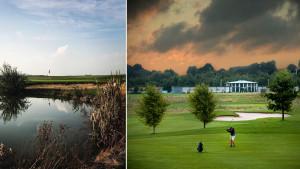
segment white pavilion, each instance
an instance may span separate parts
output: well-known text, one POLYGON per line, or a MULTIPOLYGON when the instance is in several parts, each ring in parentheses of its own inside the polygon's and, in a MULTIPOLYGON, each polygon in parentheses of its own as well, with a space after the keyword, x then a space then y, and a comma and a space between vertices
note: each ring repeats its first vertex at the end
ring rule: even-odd
POLYGON ((239 81, 235 81, 226 83, 226 86, 230 87, 229 88, 229 92, 257 92, 258 90, 258 84, 257 82, 253 82, 244 80, 237 80, 239 81))

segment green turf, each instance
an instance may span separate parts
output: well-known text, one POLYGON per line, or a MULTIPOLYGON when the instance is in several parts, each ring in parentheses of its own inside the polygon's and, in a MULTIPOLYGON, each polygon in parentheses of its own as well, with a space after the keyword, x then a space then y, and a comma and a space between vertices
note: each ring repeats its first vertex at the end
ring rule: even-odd
MULTIPOLYGON (((38 75, 34 76, 28 76, 28 84, 64 84, 83 83, 92 83, 105 84, 107 81, 109 79, 113 76, 109 75, 95 75, 89 76, 91 75, 83 76, 45 76, 38 75)), ((112 75, 114 76, 122 79, 123 82, 125 79, 125 75, 112 75)))
MULTIPOLYGON (((291 113, 292 117, 286 117, 284 122, 279 118, 269 118, 247 121, 233 122, 215 121, 207 125, 207 128, 203 129, 203 124, 196 119, 192 114, 183 112, 188 112, 188 104, 184 104, 187 95, 173 95, 169 94, 165 96, 171 103, 168 113, 162 122, 156 129, 157 134, 152 135, 152 128, 145 126, 141 124, 134 112, 134 108, 140 95, 128 95, 128 104, 127 131, 128 135, 127 142, 127 151, 128 169, 135 168, 141 169, 145 168, 227 168, 231 169, 238 168, 300 168, 300 163, 299 159, 300 153, 300 99, 298 98, 294 103, 295 110, 291 113), (229 134, 224 130, 232 125, 236 130, 236 148, 229 148, 229 134), (203 141, 205 150, 203 153, 198 153, 196 149, 198 145, 199 141, 203 141)), ((216 94, 217 101, 217 107, 216 111, 218 115, 235 115, 235 110, 241 110, 251 112, 273 112, 266 109, 266 100, 258 94, 216 94)))

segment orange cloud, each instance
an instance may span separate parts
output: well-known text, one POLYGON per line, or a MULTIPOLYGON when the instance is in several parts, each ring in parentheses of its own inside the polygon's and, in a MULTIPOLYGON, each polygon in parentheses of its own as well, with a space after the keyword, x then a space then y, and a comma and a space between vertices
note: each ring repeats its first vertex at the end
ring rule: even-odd
MULTIPOLYGON (((176 1, 168 6, 168 12, 163 13, 156 10, 149 10, 140 15, 137 21, 128 26, 128 59, 127 63, 131 65, 140 64, 146 69, 163 71, 167 69, 172 69, 181 75, 185 74, 189 66, 203 67, 206 63, 211 63, 217 70, 223 68, 227 69, 237 66, 246 66, 255 63, 267 62, 272 60, 276 61, 277 68, 281 69, 286 68, 288 64, 293 64, 298 65, 300 57, 299 38, 299 29, 293 28, 298 24, 289 20, 289 24, 282 20, 270 14, 273 9, 277 9, 277 5, 270 6, 266 3, 259 13, 246 13, 242 10, 233 10, 234 12, 227 16, 226 10, 233 7, 238 8, 244 4, 237 0, 231 3, 237 2, 239 5, 228 4, 223 1, 203 1, 183 0, 181 1, 176 1), (155 50, 150 47, 159 37, 161 41, 156 47, 168 46, 165 50, 155 50), (178 23, 184 23, 183 28, 171 34, 172 28, 178 23), (169 36, 154 35, 153 32, 165 33, 169 36), (215 3, 220 3, 227 5, 224 14, 224 7, 215 3), (172 40, 175 35, 174 39, 177 43, 172 44, 172 40), (245 18, 252 18, 252 19, 242 20, 245 18), (203 25, 205 31, 201 30, 203 25), (204 20, 200 19, 205 15, 204 20), (241 13, 234 14, 238 11, 241 13), (186 34, 188 30, 190 34, 186 34), (206 20, 210 18, 213 20, 206 20), (171 44, 170 46, 165 44, 171 44)), ((252 3, 253 6, 261 4, 252 3)))

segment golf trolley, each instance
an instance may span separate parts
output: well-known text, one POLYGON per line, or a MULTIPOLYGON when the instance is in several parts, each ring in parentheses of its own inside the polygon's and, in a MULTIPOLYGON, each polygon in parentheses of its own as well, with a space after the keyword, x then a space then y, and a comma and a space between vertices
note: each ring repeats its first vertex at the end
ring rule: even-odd
POLYGON ((202 141, 201 141, 198 146, 197 150, 199 151, 197 152, 201 152, 205 149, 204 148, 202 141))

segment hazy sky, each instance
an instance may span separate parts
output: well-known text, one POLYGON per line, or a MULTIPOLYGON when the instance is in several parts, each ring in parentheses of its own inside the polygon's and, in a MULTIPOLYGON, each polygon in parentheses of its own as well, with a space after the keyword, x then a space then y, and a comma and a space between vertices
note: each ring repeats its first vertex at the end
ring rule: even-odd
POLYGON ((264 62, 275 60, 277 64, 277 68, 286 68, 288 64, 295 64, 297 67, 300 56, 300 0, 160 0, 155 0, 151 1, 143 0, 128 0, 128 59, 127 63, 131 65, 138 63, 148 70, 163 70, 171 68, 180 74, 186 74, 187 68, 191 66, 203 67, 206 63, 210 63, 217 69, 223 68, 227 69, 233 66, 245 66, 257 62, 264 62))
POLYGON ((96 74, 110 74, 119 70, 125 74, 126 62, 126 0, 21 0, 11 0, 9 1, 0 1, 0 64, 7 63, 26 74, 47 74, 50 68, 52 75, 73 75, 96 74))

